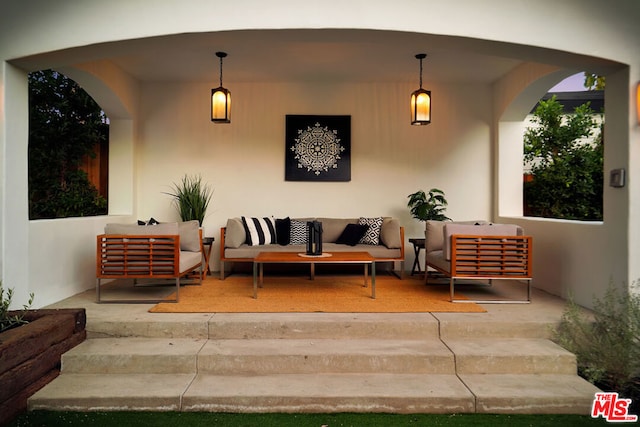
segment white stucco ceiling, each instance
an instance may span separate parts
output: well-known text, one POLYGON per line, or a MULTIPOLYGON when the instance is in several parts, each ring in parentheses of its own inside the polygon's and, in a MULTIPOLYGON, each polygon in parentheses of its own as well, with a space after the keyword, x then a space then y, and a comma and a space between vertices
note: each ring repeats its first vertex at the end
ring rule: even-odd
POLYGON ((178 81, 217 83, 219 78, 219 60, 215 55, 215 51, 225 51, 229 56, 224 60, 223 79, 225 85, 236 82, 316 81, 347 82, 361 81, 418 82, 420 62, 414 57, 418 53, 427 53, 423 76, 425 88, 432 82, 455 82, 492 83, 523 62, 530 61, 554 64, 577 71, 592 69, 595 73, 610 65, 602 60, 527 46, 522 46, 471 39, 392 31, 319 29, 315 30, 255 30, 182 34, 86 46, 19 59, 14 62, 30 71, 39 69, 62 67, 95 60, 110 60, 139 81, 167 82, 178 81))

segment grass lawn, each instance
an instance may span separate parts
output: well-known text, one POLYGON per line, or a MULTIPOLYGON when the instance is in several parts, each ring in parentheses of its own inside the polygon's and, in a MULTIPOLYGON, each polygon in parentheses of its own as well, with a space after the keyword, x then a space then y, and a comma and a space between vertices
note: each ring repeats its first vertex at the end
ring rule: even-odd
POLYGON ((255 426, 266 427, 319 427, 364 426, 368 427, 383 426, 401 427, 406 426, 478 426, 482 427, 507 426, 513 427, 524 426, 592 426, 608 424, 602 419, 593 419, 588 416, 568 415, 496 415, 474 414, 451 415, 413 414, 357 414, 349 413, 327 414, 237 414, 190 412, 64 412, 34 411, 22 415, 7 426, 13 427, 52 426, 111 426, 128 427, 132 426, 167 427, 255 426))

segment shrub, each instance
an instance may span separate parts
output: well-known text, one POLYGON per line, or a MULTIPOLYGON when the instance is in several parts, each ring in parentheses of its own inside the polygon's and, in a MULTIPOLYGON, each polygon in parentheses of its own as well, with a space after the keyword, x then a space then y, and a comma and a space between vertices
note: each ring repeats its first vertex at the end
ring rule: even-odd
MULTIPOLYGON (((5 291, 0 281, 0 332, 19 326, 28 322, 23 319, 24 315, 19 312, 15 312, 11 313, 9 310, 13 295, 13 289, 8 289, 5 291)), ((34 294, 30 292, 30 298, 28 304, 23 306, 24 311, 25 310, 29 309, 33 302, 34 294)))
POLYGON ((587 103, 575 108, 574 113, 564 117, 563 108, 554 95, 550 100, 540 102, 534 113, 532 121, 534 126, 527 129, 524 135, 524 153, 525 165, 530 164, 532 180, 524 183, 523 190, 526 211, 529 216, 578 220, 602 220, 603 168, 603 125, 598 125, 594 119, 595 113, 587 103))
POLYGON ((554 332, 554 340, 559 344, 576 355, 579 373, 583 377, 605 391, 617 391, 621 396, 632 399, 636 413, 640 403, 640 294, 634 293, 638 286, 638 282, 634 282, 629 291, 621 292, 610 284, 602 299, 594 299, 594 316, 587 316, 582 309, 572 301, 569 302, 558 327, 554 332))

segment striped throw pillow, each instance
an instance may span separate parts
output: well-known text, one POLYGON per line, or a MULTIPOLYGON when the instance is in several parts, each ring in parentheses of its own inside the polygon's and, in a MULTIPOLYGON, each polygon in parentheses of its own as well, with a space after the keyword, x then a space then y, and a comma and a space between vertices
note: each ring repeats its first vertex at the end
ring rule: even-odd
POLYGON ((244 217, 243 215, 242 220, 246 234, 246 242, 249 246, 253 246, 269 244, 275 244, 276 242, 275 219, 268 217, 259 218, 251 217, 244 217))

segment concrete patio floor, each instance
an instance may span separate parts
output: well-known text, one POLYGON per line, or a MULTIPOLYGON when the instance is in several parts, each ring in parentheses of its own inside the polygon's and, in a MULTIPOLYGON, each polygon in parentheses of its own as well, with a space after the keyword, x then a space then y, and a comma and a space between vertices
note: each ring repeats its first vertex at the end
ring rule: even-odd
MULTIPOLYGON (((95 292, 88 291, 54 304, 50 308, 82 307, 86 308, 88 340, 63 356, 61 376, 30 398, 29 409, 74 410, 124 410, 250 412, 382 412, 405 413, 562 413, 589 414, 596 388, 576 375, 575 357, 549 340, 565 308, 565 301, 534 288, 531 304, 485 304, 486 313, 210 313, 179 314, 149 313, 152 304, 95 304, 95 292)), ((463 285, 458 288, 469 297, 482 297, 486 290, 471 291, 463 285)), ((491 292, 510 293, 509 285, 495 284, 491 292)), ((161 294, 173 291, 170 287, 146 291, 161 294)), ((133 292, 128 285, 122 287, 123 294, 133 292)))

